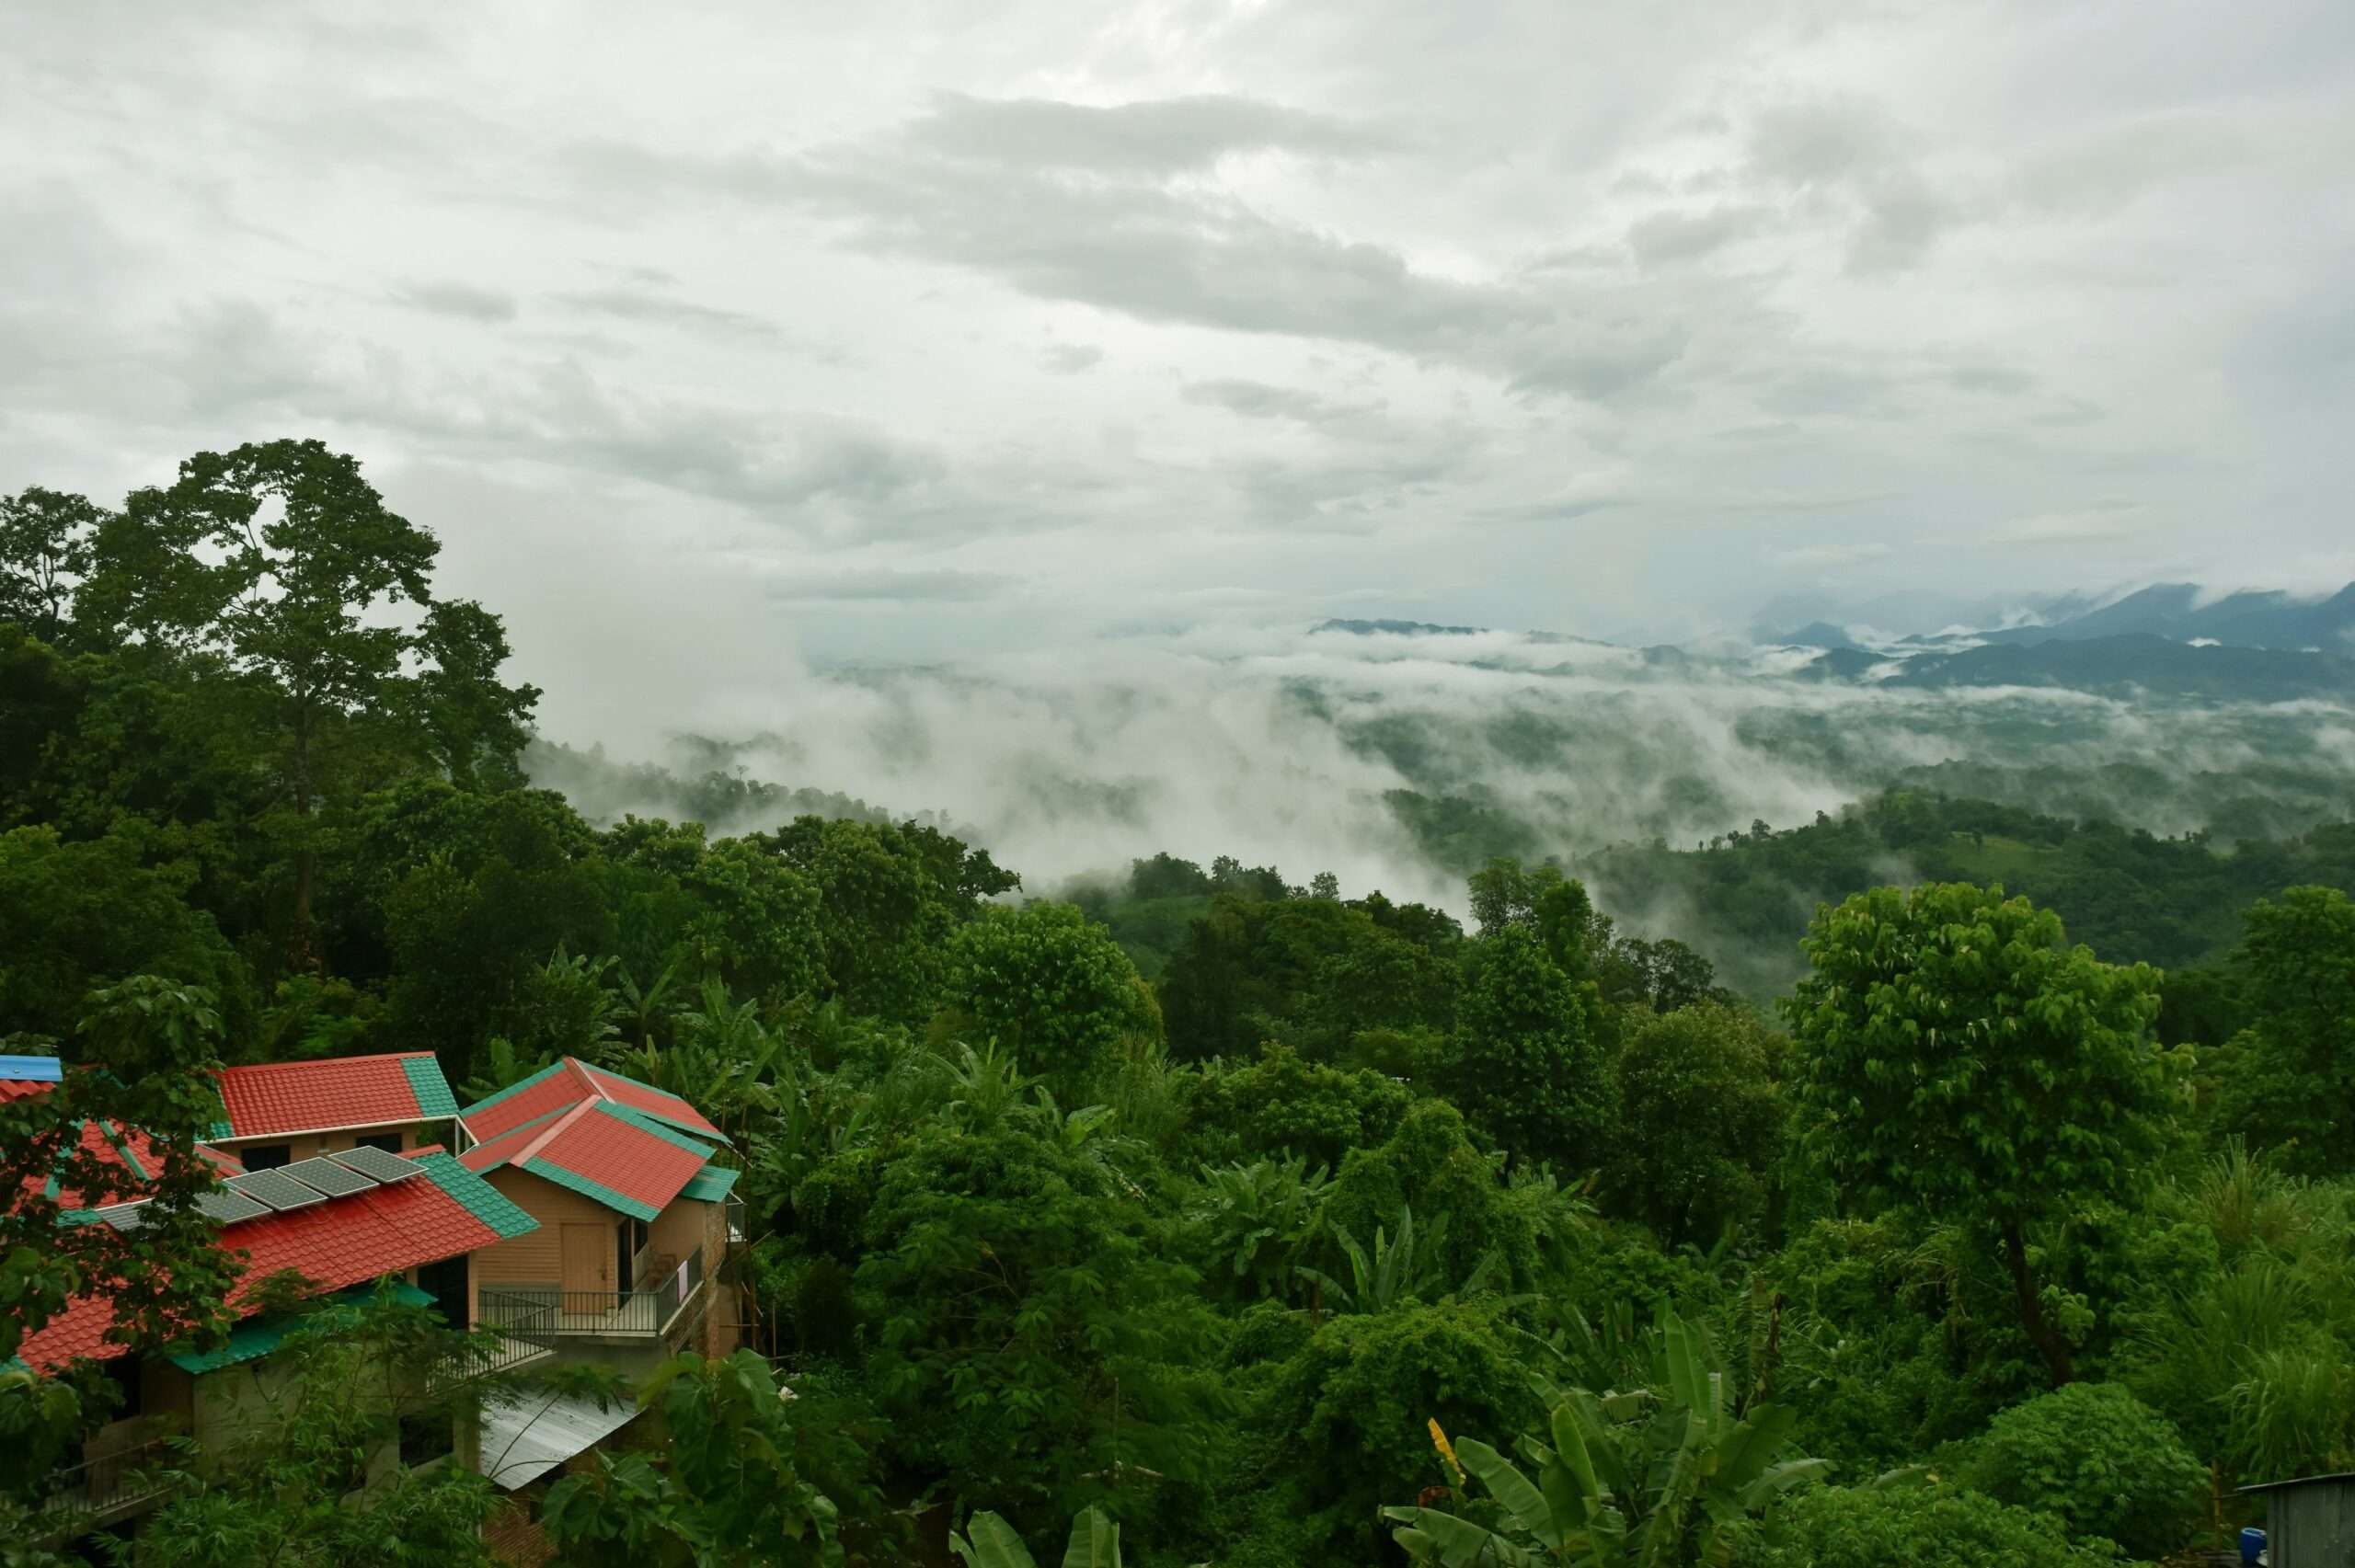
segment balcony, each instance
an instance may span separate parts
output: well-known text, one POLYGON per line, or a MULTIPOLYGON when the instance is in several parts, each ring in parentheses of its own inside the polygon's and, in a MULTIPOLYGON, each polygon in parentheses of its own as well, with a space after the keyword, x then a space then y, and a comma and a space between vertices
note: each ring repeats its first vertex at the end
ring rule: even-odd
POLYGON ((169 1488, 168 1472, 174 1461, 171 1439, 158 1438, 115 1448, 52 1472, 40 1504, 41 1515, 63 1535, 98 1528, 124 1517, 160 1498, 169 1488))
POLYGON ((697 1252, 644 1288, 624 1291, 603 1290, 573 1291, 555 1286, 506 1284, 483 1288, 478 1294, 480 1322, 516 1340, 543 1342, 568 1337, 623 1339, 661 1337, 668 1333, 702 1289, 705 1279, 702 1255, 697 1252))

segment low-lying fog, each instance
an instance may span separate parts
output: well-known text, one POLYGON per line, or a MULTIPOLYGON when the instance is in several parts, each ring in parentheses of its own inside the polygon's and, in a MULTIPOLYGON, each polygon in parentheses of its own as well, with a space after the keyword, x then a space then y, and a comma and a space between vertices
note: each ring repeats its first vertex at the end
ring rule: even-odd
MULTIPOLYGON (((2065 813, 2095 809, 2162 834, 2197 830, 2221 787, 2245 796, 2355 780, 2355 712, 2337 704, 2149 704, 2058 690, 1883 690, 1806 680, 1786 650, 1692 659, 1599 644, 1498 633, 1437 635, 1299 631, 1125 638, 940 668, 781 670, 764 690, 684 716, 675 735, 721 741, 731 768, 749 777, 854 796, 895 815, 936 814, 986 845, 1036 893, 1160 850, 1205 862, 1218 853, 1278 866, 1295 883, 1329 869, 1352 897, 1370 888, 1459 906, 1461 876, 1418 847, 1387 797, 1396 791, 1476 798, 1531 825, 1566 862, 1610 842, 1659 838, 1682 848, 1757 820, 1788 827, 1888 785, 1904 770, 1952 762, 2021 772, 2009 788, 2035 805, 2039 783, 2024 770, 2067 770, 2065 813)), ((594 817, 680 814, 675 798, 649 782, 543 751, 537 773, 594 817)), ((607 754, 690 773, 709 766, 710 750, 678 742, 607 754)), ((600 736, 549 737, 585 749, 600 736)), ((719 820, 720 832, 767 825, 719 820)))

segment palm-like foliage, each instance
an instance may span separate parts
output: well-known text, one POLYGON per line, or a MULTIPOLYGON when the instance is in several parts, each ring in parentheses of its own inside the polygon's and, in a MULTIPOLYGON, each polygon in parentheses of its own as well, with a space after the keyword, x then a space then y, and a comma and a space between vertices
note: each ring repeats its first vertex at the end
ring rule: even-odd
MULTIPOLYGON (((951 1534, 950 1548, 968 1568, 1037 1568, 1037 1562, 1012 1527, 994 1512, 975 1512, 964 1535, 951 1534)), ((1063 1561, 1063 1568, 1121 1568, 1122 1561, 1119 1544, 1120 1526, 1092 1506, 1074 1516, 1063 1561)))
POLYGON ((1279 1162, 1267 1160, 1201 1169, 1202 1193, 1190 1217, 1216 1272, 1233 1279, 1246 1298, 1284 1295, 1297 1277, 1300 1258, 1321 1228, 1329 1179, 1325 1166, 1309 1171, 1304 1155, 1279 1162))
POLYGON ((1396 1239, 1378 1225, 1370 1248, 1361 1245, 1345 1227, 1329 1228, 1350 1276, 1346 1283, 1328 1274, 1304 1266, 1297 1273, 1317 1288, 1320 1307, 1345 1311, 1373 1313, 1390 1310, 1411 1300, 1435 1301, 1448 1295, 1468 1296, 1483 1288, 1495 1270, 1495 1255, 1484 1257, 1466 1279, 1457 1283, 1444 1273, 1447 1215, 1442 1214, 1419 1238, 1411 1207, 1402 1207, 1396 1239))
POLYGON ((468 1102, 482 1100, 531 1076, 548 1065, 547 1059, 524 1055, 505 1036, 494 1036, 487 1041, 484 1053, 477 1061, 477 1071, 460 1085, 460 1093, 468 1102))
POLYGON ((955 1043, 955 1056, 935 1053, 930 1059, 944 1077, 946 1097, 943 1110, 951 1118, 971 1128, 993 1126, 1022 1107, 1023 1091, 1034 1082, 1020 1071, 1019 1064, 1011 1053, 1002 1053, 993 1039, 978 1051, 964 1042, 955 1043))
POLYGON ((1393 1506, 1383 1512, 1399 1526, 1394 1536, 1414 1562, 1453 1567, 1538 1568, 1542 1564, 1656 1568, 1729 1562, 1740 1527, 1785 1492, 1822 1473, 1822 1460, 1779 1459, 1797 1417, 1790 1408, 1759 1404, 1740 1419, 1728 1407, 1723 1373, 1711 1368, 1702 1330, 1663 1310, 1658 1332, 1664 1386, 1611 1396, 1573 1388, 1552 1404, 1546 1432, 1524 1435, 1517 1448, 1537 1479, 1487 1444, 1470 1438, 1451 1446, 1434 1424, 1433 1434, 1460 1489, 1467 1475, 1477 1479, 1503 1513, 1501 1529, 1432 1508, 1393 1506))

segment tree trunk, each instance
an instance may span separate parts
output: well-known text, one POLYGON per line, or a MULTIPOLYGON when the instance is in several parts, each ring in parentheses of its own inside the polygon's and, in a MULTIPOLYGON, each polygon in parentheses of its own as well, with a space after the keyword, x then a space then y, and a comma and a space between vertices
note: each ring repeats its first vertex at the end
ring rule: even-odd
POLYGON ((2007 1262, 2015 1285, 2023 1327, 2031 1343, 2043 1358, 2052 1381, 2057 1388, 2074 1379, 2070 1350, 2065 1337, 2045 1319, 2039 1291, 2029 1267, 2021 1223, 2015 1219, 2004 1222, 2003 1234, 2007 1262))
POLYGON ((311 946, 311 916, 316 857, 311 838, 311 785, 308 747, 309 723, 306 694, 297 688, 294 742, 295 810, 302 828, 297 850, 295 899, 292 930, 289 933, 289 962, 292 972, 302 973, 313 967, 311 946))

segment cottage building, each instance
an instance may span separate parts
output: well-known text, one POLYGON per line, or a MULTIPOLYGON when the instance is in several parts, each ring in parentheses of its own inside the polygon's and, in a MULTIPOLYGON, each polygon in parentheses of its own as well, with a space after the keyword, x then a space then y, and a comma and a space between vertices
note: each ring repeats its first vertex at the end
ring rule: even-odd
POLYGON ((368 1146, 396 1154, 423 1146, 447 1144, 458 1106, 436 1059, 431 1052, 408 1052, 230 1067, 217 1075, 224 1114, 207 1137, 212 1146, 234 1152, 247 1170, 271 1169, 293 1162, 368 1146))
POLYGON ((684 1099, 569 1057, 460 1113, 469 1146, 460 1162, 538 1222, 534 1230, 488 1248, 475 1260, 477 1320, 554 1346, 560 1356, 599 1360, 633 1374, 685 1347, 721 1356, 736 1347, 736 1313, 720 1280, 731 1235, 729 1195, 739 1173, 712 1162, 729 1139, 684 1099))
MULTIPOLYGON (((52 1487, 52 1504, 86 1526, 133 1515, 154 1500, 136 1479, 156 1461, 165 1433, 193 1439, 208 1459, 225 1452, 261 1418, 281 1372, 270 1360, 293 1321, 263 1311, 259 1288, 290 1270, 324 1290, 361 1293, 387 1278, 404 1301, 439 1304, 453 1322, 466 1323, 472 1254, 532 1231, 536 1223, 444 1150, 426 1147, 397 1155, 375 1146, 353 1146, 266 1171, 249 1172, 227 1150, 199 1145, 224 1179, 198 1206, 219 1224, 218 1245, 249 1257, 227 1304, 242 1320, 224 1345, 213 1350, 133 1353, 104 1337, 115 1320, 112 1303, 101 1294, 78 1297, 22 1342, 11 1367, 45 1376, 80 1359, 105 1366, 121 1398, 112 1421, 89 1435, 52 1487)), ((82 1128, 82 1146, 125 1173, 131 1192, 147 1180, 158 1158, 140 1130, 93 1121, 82 1128)), ((0 1099, 45 1093, 61 1080, 53 1059, 0 1060, 0 1099)), ((78 1194, 54 1190, 48 1195, 65 1207, 67 1222, 137 1229, 144 1198, 77 1208, 78 1194)), ((536 1350, 519 1343, 519 1360, 536 1350)))

